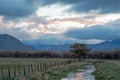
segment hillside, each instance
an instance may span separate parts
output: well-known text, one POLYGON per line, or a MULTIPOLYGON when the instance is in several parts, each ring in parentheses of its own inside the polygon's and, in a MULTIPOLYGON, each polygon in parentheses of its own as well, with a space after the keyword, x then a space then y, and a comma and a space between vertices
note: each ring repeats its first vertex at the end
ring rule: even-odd
POLYGON ((21 41, 15 38, 14 37, 7 34, 0 34, 0 50, 14 50, 23 51, 34 50, 34 48, 32 48, 32 47, 22 43, 21 41))
MULTIPOLYGON (((116 40, 107 41, 97 44, 88 44, 88 47, 92 49, 90 50, 102 50, 100 51, 112 50, 120 48, 120 39, 114 39, 116 40)), ((70 46, 70 44, 68 45, 69 44, 59 45, 54 45, 50 44, 52 45, 43 44, 45 45, 41 44, 43 45, 38 44, 36 45, 31 45, 34 46, 36 49, 41 50, 47 50, 60 51, 69 50, 70 46)))
POLYGON ((120 48, 120 39, 114 39, 116 40, 106 41, 99 44, 97 44, 89 45, 89 47, 93 50, 112 50, 120 48))

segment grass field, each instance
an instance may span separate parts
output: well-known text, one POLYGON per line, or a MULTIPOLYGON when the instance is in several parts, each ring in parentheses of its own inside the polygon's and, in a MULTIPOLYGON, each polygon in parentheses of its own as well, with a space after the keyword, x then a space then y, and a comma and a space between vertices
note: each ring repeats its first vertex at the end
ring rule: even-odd
POLYGON ((118 60, 105 60, 98 62, 94 62, 95 68, 96 66, 96 70, 93 74, 96 76, 96 80, 120 80, 120 61, 118 60))
POLYGON ((95 75, 96 80, 120 80, 120 61, 118 60, 86 60, 79 62, 75 60, 65 59, 33 59, 35 58, 30 59, 26 59, 10 58, 0 58, 0 80, 60 80, 62 78, 67 76, 67 73, 76 71, 77 69, 81 69, 85 67, 85 66, 90 64, 91 63, 92 63, 95 65, 96 69, 96 71, 92 74, 95 75))
POLYGON ((72 72, 70 71, 75 71, 75 70, 83 67, 85 67, 83 66, 88 64, 85 62, 78 62, 77 60, 63 59, 26 59, 10 58, 1 58, 0 61, 0 79, 3 80, 22 80, 20 79, 25 80, 59 80, 67 75, 67 73, 72 72))

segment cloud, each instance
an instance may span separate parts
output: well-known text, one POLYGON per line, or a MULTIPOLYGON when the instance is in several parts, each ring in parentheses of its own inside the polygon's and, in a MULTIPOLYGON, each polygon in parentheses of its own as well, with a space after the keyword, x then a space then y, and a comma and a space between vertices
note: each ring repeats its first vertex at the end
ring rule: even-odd
MULTIPOLYGON (((56 7, 55 4, 60 4, 64 5, 61 7, 65 7, 66 10, 65 4, 67 7, 70 6, 71 6, 71 8, 69 7, 69 11, 71 11, 81 13, 85 12, 96 11, 96 10, 101 13, 113 13, 120 12, 119 7, 120 7, 119 2, 120 4, 120 0, 112 1, 114 0, 91 0, 93 1, 85 0, 18 0, 20 1, 16 0, 0 0, 0 15, 6 16, 9 17, 14 17, 14 18, 18 17, 22 17, 30 15, 37 11, 39 7, 42 7, 52 5, 54 4, 53 9, 55 5, 56 9, 57 7, 57 11, 54 13, 58 13, 56 12, 60 10, 58 8, 59 6, 56 7)), ((50 13, 54 11, 49 11, 49 13, 50 13)), ((41 9, 44 10, 46 9, 41 9)), ((47 12, 46 14, 48 14, 47 12)), ((53 16, 52 14, 51 16, 53 16)), ((48 8, 49 10, 49 7, 48 8)))
POLYGON ((66 35, 68 37, 72 37, 78 39, 94 39, 107 40, 111 40, 120 38, 120 31, 119 33, 120 29, 119 27, 120 23, 119 25, 119 20, 115 22, 114 22, 104 25, 98 25, 90 27, 85 28, 77 29, 70 30, 63 35, 66 35))
MULTIPOLYGON (((119 19, 120 19, 120 14, 97 14, 93 16, 93 14, 91 17, 87 18, 89 17, 85 17, 89 15, 84 16, 86 15, 79 17, 81 16, 75 14, 73 14, 77 16, 73 17, 69 16, 67 18, 65 17, 62 18, 48 19, 44 16, 31 15, 29 18, 27 17, 22 18, 16 21, 8 20, 3 20, 4 17, 2 16, 1 15, 0 24, 2 28, 0 29, 3 33, 4 30, 6 33, 12 34, 16 36, 22 40, 31 39, 35 39, 42 35, 49 34, 59 34, 64 35, 64 33, 70 30, 72 30, 81 28, 82 29, 95 26, 96 25, 105 25, 109 23, 113 22, 119 19), (21 32, 22 34, 19 33, 21 32)), ((66 13, 68 13, 67 11, 66 13)), ((91 38, 92 40, 92 37, 91 38)))
POLYGON ((31 40, 27 40, 23 42, 27 42, 27 44, 36 45, 40 44, 38 45, 44 44, 51 45, 49 44, 56 45, 60 45, 69 44, 73 44, 74 42, 85 43, 92 44, 96 44, 102 42, 103 42, 103 40, 91 39, 87 40, 86 38, 86 40, 78 39, 70 37, 67 37, 63 35, 55 34, 44 34, 46 35, 39 36, 39 38, 31 40))
POLYGON ((80 0, 39 0, 40 3, 44 5, 49 5, 58 3, 67 4, 72 4, 80 2, 80 0))
POLYGON ((69 17, 70 15, 74 15, 74 13, 69 13, 69 9, 71 9, 72 5, 66 5, 58 3, 55 4, 43 6, 40 6, 36 12, 36 15, 39 16, 43 16, 47 18, 48 19, 61 18, 69 17))
MULTIPOLYGON (((54 4, 61 2, 61 0, 52 0, 53 1, 49 0, 0 0, 0 15, 5 16, 5 18, 8 18, 6 19, 10 18, 10 19, 14 18, 18 18, 28 16, 32 14, 35 14, 33 13, 37 11, 36 10, 40 7, 44 7, 42 6, 54 4)), ((67 0, 63 1, 63 0, 62 1, 66 3, 66 1, 69 2, 67 0)), ((72 1, 73 2, 72 0, 70 2, 72 1)))
POLYGON ((100 13, 113 13, 120 12, 119 8, 120 6, 120 0, 114 0, 116 1, 110 0, 91 0, 93 1, 85 0, 79 0, 79 2, 74 4, 74 5, 73 9, 77 11, 78 12, 88 12, 92 10, 100 10, 100 13))
POLYGON ((120 12, 119 8, 120 6, 120 0, 114 0, 116 1, 110 0, 91 0, 93 1, 87 0, 51 0, 53 1, 49 0, 41 0, 40 2, 44 5, 49 5, 59 3, 65 4, 69 5, 67 4, 72 4, 73 6, 74 7, 70 10, 73 10, 77 12, 88 12, 92 10, 100 10, 100 13, 113 13, 120 12))
POLYGON ((33 12, 35 11, 37 7, 36 2, 35 0, 0 0, 0 15, 2 15, 8 17, 15 17, 13 18, 26 16, 33 14, 31 13, 35 13, 33 12))
POLYGON ((118 21, 120 18, 120 14, 119 10, 120 4, 119 6, 120 0, 112 1, 114 0, 91 0, 93 1, 87 0, 4 0, 0 0, 0 33, 7 33, 12 35, 22 40, 28 40, 37 39, 47 43, 50 43, 55 42, 55 44, 66 43, 78 42, 95 43, 101 42, 103 40, 115 39, 119 37, 119 25, 118 21))

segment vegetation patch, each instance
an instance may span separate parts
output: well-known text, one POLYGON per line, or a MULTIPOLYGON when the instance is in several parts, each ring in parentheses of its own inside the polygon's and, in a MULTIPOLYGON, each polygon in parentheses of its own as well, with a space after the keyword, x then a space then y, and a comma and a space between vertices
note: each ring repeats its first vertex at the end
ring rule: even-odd
POLYGON ((58 68, 54 69, 52 69, 49 71, 45 73, 49 76, 49 79, 47 80, 59 80, 64 77, 67 77, 67 74, 71 72, 74 72, 78 69, 86 68, 84 67, 89 64, 86 62, 76 62, 78 63, 73 63, 65 67, 58 68))
POLYGON ((15 58, 11 60, 7 58, 6 59, 4 58, 5 59, 0 59, 0 80, 22 80, 20 79, 25 80, 59 80, 64 77, 66 77, 69 72, 73 72, 77 70, 78 69, 85 68, 83 67, 89 63, 87 62, 82 62, 84 61, 78 62, 78 60, 74 59, 15 59, 15 58))
POLYGON ((95 75, 96 79, 97 80, 120 80, 120 61, 116 60, 108 60, 110 61, 106 60, 105 61, 99 62, 94 62, 94 64, 96 68, 96 70, 93 74, 95 75))

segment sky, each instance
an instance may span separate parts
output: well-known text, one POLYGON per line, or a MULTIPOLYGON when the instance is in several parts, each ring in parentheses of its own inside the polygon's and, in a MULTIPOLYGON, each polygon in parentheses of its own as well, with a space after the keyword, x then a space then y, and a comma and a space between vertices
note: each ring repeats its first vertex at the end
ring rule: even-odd
POLYGON ((0 34, 9 34, 15 37, 24 42, 31 44, 69 44, 77 42, 92 44, 96 44, 107 40, 119 39, 120 37, 120 0, 0 0, 0 34))

